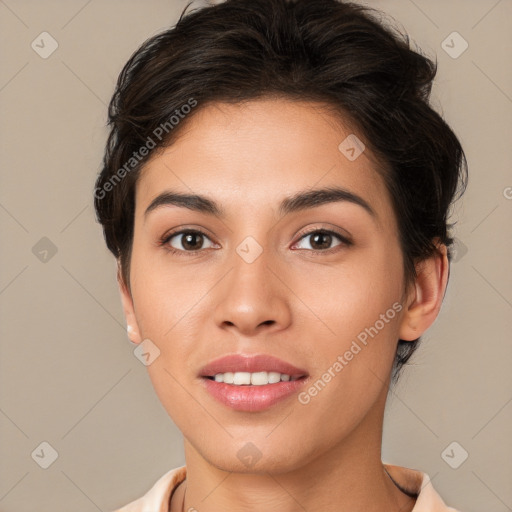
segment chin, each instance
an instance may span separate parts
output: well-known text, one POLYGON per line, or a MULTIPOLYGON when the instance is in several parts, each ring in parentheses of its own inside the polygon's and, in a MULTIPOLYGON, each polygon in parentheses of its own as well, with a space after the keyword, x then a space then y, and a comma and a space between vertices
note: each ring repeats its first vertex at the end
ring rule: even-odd
MULTIPOLYGON (((305 454, 301 455, 297 450, 291 450, 287 447, 281 446, 281 450, 272 443, 267 442, 265 448, 258 448, 258 444, 251 441, 243 442, 233 442, 224 450, 219 444, 213 449, 208 449, 204 451, 202 456, 206 460, 213 466, 223 471, 247 474, 279 474, 291 472, 306 464, 309 458, 305 454), (289 456, 291 452, 295 455, 293 457, 289 456)), ((310 458, 313 458, 312 453, 310 458)))

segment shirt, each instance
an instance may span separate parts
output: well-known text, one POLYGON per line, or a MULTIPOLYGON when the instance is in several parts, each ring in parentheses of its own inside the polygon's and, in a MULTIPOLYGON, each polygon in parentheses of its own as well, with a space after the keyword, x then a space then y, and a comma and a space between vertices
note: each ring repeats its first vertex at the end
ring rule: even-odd
MULTIPOLYGON (((420 471, 394 465, 384 464, 391 477, 402 487, 418 495, 412 512, 459 512, 455 509, 447 506, 433 487, 427 474, 420 471)), ((178 486, 186 477, 186 466, 182 466, 166 472, 151 488, 145 495, 136 500, 112 512, 169 512, 169 503, 171 495, 178 486)))

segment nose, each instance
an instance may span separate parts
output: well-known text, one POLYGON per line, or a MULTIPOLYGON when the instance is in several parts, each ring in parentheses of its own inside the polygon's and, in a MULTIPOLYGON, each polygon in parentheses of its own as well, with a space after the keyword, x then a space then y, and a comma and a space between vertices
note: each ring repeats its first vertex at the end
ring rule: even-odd
POLYGON ((230 329, 234 332, 246 336, 252 336, 265 332, 269 333, 282 330, 289 326, 292 316, 290 308, 290 297, 292 293, 283 281, 277 264, 265 250, 256 260, 250 263, 246 261, 235 252, 230 260, 230 270, 223 280, 218 285, 214 318, 216 325, 223 329, 230 329))

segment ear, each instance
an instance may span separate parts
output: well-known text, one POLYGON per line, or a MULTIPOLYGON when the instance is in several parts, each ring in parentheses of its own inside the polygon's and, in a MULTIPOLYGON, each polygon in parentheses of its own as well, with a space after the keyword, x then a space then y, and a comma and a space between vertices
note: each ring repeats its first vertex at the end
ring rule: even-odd
POLYGON ((136 318, 131 294, 122 276, 120 264, 118 262, 117 278, 122 304, 127 325, 127 333, 130 340, 134 343, 140 343, 142 339, 136 318))
POLYGON ((402 318, 399 334, 400 339, 407 341, 412 341, 418 338, 432 325, 439 313, 446 290, 449 274, 449 264, 446 245, 438 242, 437 250, 431 257, 417 265, 416 269, 417 277, 414 284, 414 288, 409 295, 408 299, 409 303, 402 318))

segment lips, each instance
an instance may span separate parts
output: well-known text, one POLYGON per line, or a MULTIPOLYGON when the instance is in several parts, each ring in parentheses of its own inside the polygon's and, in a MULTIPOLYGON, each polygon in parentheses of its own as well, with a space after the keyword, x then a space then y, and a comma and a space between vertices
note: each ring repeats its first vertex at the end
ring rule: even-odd
POLYGON ((234 354, 230 354, 214 360, 210 362, 200 370, 200 377, 212 377, 219 373, 236 372, 246 372, 253 373, 265 371, 270 372, 277 372, 298 378, 308 376, 308 372, 289 363, 272 356, 263 354, 252 355, 234 354))
POLYGON ((275 357, 263 354, 230 354, 212 361, 200 370, 201 385, 205 391, 223 405, 233 410, 241 412, 254 412, 263 411, 273 407, 296 394, 303 388, 309 379, 309 375, 307 371, 275 357), (289 376, 290 380, 260 385, 250 384, 236 385, 217 381, 212 378, 216 375, 220 374, 240 375, 245 373, 245 381, 248 374, 255 374, 259 372, 273 372, 289 376))

